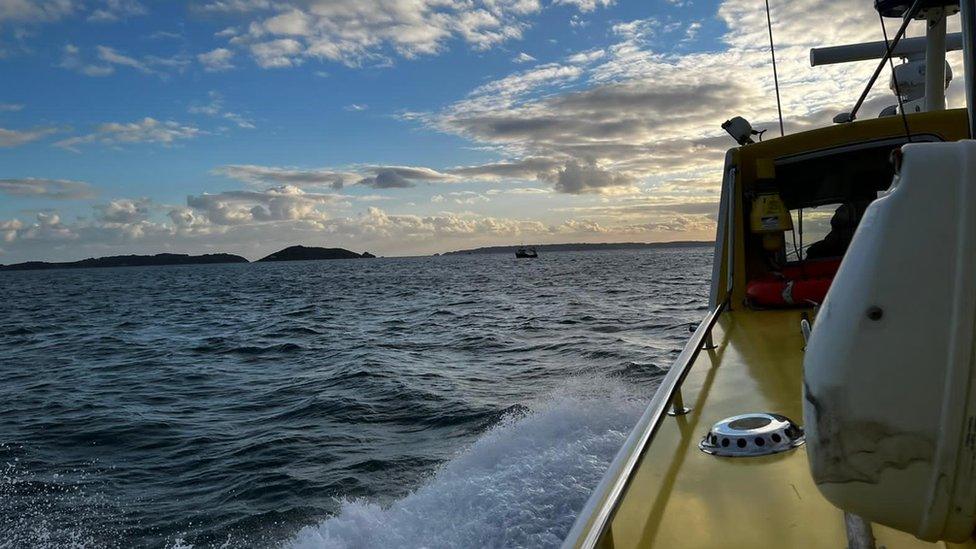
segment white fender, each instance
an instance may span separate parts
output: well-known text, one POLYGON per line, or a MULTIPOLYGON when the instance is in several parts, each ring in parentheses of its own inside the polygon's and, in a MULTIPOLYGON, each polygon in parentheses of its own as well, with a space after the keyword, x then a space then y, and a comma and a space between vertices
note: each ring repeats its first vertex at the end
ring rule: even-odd
POLYGON ((841 509, 929 540, 965 541, 976 527, 976 388, 974 384, 974 331, 976 327, 976 141, 905 145, 902 166, 890 190, 868 208, 814 323, 804 362, 804 415, 809 463, 815 481, 825 497, 841 509))

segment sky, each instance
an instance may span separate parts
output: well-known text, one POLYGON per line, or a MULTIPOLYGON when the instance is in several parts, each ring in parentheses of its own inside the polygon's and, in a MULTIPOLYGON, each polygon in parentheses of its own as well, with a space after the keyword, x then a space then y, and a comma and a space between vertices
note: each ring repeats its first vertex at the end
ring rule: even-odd
MULTIPOLYGON (((0 0, 0 263, 138 253, 236 253, 253 260, 293 244, 347 248, 387 256, 427 254, 480 246, 527 243, 710 240, 714 237, 723 157, 733 143, 719 124, 737 114, 774 136, 778 127, 763 3, 758 0, 219 0, 192 2, 135 0, 0 0)), ((875 62, 810 68, 809 47, 882 39, 872 0, 770 0, 787 133, 827 125, 834 114, 849 109, 873 70, 875 62)), ((863 110, 870 117, 894 102, 884 74, 863 110)), ((960 81, 950 86, 950 103, 959 103, 960 81)), ((950 60, 961 81, 962 64, 952 55, 950 60)))

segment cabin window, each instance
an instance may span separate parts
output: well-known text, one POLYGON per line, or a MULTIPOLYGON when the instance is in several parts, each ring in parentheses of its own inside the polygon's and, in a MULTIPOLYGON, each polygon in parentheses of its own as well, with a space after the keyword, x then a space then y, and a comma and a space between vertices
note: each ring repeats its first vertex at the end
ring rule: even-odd
MULTIPOLYGON (((744 201, 748 222, 746 299, 753 305, 761 308, 774 307, 808 306, 821 303, 837 269, 869 204, 891 186, 895 171, 890 160, 891 152, 905 142, 895 139, 774 159, 774 169, 757 170, 757 177, 766 177, 746 184, 744 201)), ((935 140, 930 137, 914 136, 914 140, 935 140)))
POLYGON ((836 258, 843 257, 867 206, 872 201, 863 199, 814 206, 790 210, 791 219, 794 229, 786 235, 785 254, 787 262, 836 258))

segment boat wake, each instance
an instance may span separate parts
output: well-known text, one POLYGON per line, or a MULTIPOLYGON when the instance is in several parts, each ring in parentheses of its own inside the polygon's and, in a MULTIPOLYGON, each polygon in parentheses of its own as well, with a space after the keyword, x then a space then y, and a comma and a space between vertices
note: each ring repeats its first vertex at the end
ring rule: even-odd
POLYGON ((285 545, 294 549, 338 547, 558 547, 600 478, 642 412, 648 396, 646 389, 640 395, 632 383, 611 378, 587 376, 574 378, 541 401, 529 404, 526 413, 508 416, 454 458, 441 466, 424 486, 386 507, 360 500, 345 500, 338 514, 317 525, 304 528, 285 545))

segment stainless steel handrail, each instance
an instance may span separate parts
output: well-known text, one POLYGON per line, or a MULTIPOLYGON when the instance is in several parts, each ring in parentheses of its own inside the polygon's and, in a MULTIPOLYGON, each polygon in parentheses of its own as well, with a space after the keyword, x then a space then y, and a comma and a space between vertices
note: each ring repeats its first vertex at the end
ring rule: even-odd
MULTIPOLYGON (((611 465, 611 469, 618 469, 619 473, 612 477, 612 483, 607 487, 601 483, 594 495, 601 493, 607 494, 597 512, 581 516, 596 516, 582 541, 578 543, 579 547, 594 548, 609 525, 617 506, 618 500, 627 488, 635 475, 638 463, 657 432, 666 415, 669 406, 705 345, 706 339, 729 301, 727 297, 710 312, 698 327, 662 381, 643 416, 637 424, 645 426, 634 444, 626 445, 636 449, 626 454, 626 460, 618 467, 611 465)), ((562 547, 576 547, 581 532, 575 532, 580 525, 576 525, 562 547)))

